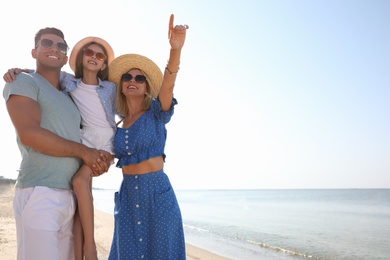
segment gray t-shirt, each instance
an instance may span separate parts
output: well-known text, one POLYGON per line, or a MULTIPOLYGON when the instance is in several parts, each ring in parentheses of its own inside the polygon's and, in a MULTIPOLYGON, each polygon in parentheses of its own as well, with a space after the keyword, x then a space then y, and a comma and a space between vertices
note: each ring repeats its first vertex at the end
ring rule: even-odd
MULTIPOLYGON (((41 110, 41 127, 42 127, 66 139, 71 140, 76 142, 80 142, 80 135, 79 131, 81 119, 77 108, 69 96, 53 87, 47 80, 37 73, 20 73, 13 82, 5 84, 3 95, 6 102, 11 95, 18 95, 28 97, 38 102, 41 110)), ((54 188, 71 189, 71 179, 81 165, 81 159, 72 157, 58 157, 46 155, 36 151, 26 146, 21 143, 19 137, 17 137, 17 142, 22 156, 22 160, 19 171, 16 187, 23 188, 38 186, 44 186, 54 188)))

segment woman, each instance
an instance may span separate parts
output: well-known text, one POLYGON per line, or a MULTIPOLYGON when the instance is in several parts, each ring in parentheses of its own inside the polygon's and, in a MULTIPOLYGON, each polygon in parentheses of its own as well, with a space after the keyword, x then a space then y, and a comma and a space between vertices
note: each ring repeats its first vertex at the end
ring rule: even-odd
POLYGON ((123 118, 119 124, 114 138, 115 156, 118 160, 117 167, 122 168, 123 180, 119 191, 115 193, 115 210, 114 214, 115 224, 113 240, 109 260, 120 259, 185 259, 185 243, 180 209, 170 182, 163 169, 165 156, 164 151, 166 139, 166 130, 165 126, 170 120, 177 102, 173 95, 174 85, 179 68, 181 52, 185 39, 188 26, 179 25, 173 26, 173 15, 171 15, 169 25, 170 57, 163 76, 157 65, 149 59, 143 56, 135 54, 128 54, 117 57, 109 66, 109 80, 117 85, 116 103, 118 112, 123 118))

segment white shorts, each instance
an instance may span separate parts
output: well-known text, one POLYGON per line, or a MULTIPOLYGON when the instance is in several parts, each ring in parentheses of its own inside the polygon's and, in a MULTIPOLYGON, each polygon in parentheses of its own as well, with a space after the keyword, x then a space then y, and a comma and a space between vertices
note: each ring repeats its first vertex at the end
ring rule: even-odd
POLYGON ((83 127, 80 131, 80 136, 83 144, 91 148, 93 148, 106 151, 113 155, 114 153, 114 149, 113 142, 115 133, 115 129, 113 128, 91 127, 87 126, 83 126, 83 127))
POLYGON ((15 188, 15 193, 13 202, 17 236, 17 260, 33 259, 48 260, 65 260, 74 259, 73 232, 73 218, 76 207, 74 193, 70 190, 49 188, 47 187, 38 186, 29 188, 15 188))

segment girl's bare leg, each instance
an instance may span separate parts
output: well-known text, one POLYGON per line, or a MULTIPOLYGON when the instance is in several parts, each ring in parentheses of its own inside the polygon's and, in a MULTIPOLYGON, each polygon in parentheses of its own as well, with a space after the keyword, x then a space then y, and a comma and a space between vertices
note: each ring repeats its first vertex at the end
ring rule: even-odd
POLYGON ((81 237, 84 237, 83 244, 83 253, 86 260, 97 260, 97 251, 95 242, 94 237, 94 212, 92 192, 92 179, 91 175, 92 173, 91 169, 87 165, 83 165, 73 178, 73 188, 77 198, 78 207, 78 211, 82 228, 82 233, 81 237))
POLYGON ((77 209, 74 216, 74 223, 73 227, 74 241, 74 252, 75 260, 83 260, 83 249, 84 239, 81 221, 79 214, 78 209, 77 209))

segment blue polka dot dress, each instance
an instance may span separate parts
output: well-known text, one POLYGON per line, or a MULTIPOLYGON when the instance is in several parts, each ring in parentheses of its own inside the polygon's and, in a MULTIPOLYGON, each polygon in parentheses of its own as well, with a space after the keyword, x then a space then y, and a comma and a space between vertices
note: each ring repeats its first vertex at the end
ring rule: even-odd
MULTIPOLYGON (((115 193, 115 204, 114 217, 115 223, 113 240, 110 253, 109 260, 145 259, 152 260, 186 260, 185 244, 182 219, 180 209, 175 194, 168 177, 162 169, 160 171, 137 175, 124 174, 122 183, 119 191, 115 193)), ((164 149, 166 137, 165 125, 170 119, 173 114, 173 106, 178 103, 174 98, 171 108, 168 112, 162 112, 158 100, 154 100, 151 105, 151 109, 147 111, 129 128, 118 128, 114 142, 115 154, 118 159, 117 167, 139 162, 151 157, 163 155, 165 159, 164 149)))

